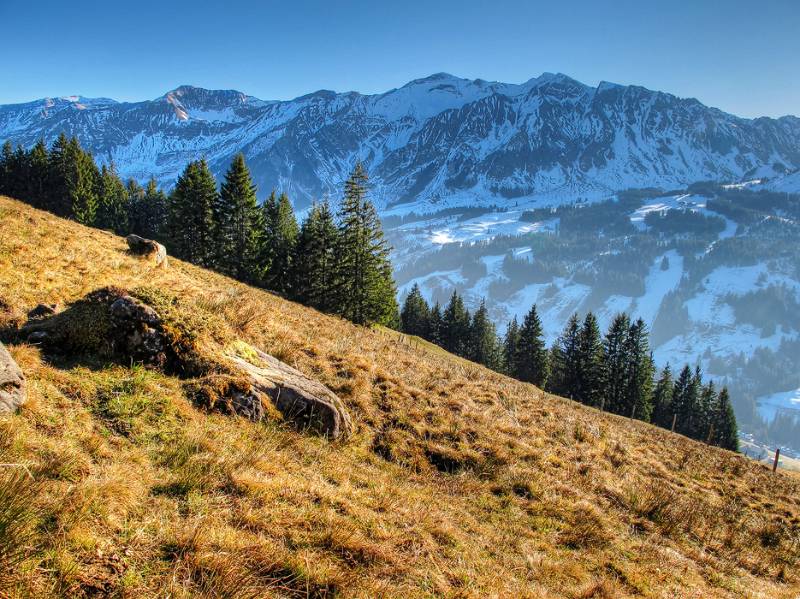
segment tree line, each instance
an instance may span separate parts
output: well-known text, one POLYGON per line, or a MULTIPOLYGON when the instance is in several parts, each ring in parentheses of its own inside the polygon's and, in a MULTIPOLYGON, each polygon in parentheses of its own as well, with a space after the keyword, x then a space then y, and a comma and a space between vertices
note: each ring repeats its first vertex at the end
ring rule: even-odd
POLYGON ((343 197, 336 213, 327 202, 315 203, 300 226, 287 194, 273 191, 263 203, 258 202, 256 189, 242 154, 234 158, 220 186, 203 158, 189 163, 168 195, 151 179, 144 188, 133 179, 124 184, 113 165, 98 167, 92 155, 82 149, 78 140, 61 134, 49 149, 42 140, 28 150, 6 142, 0 155, 0 192, 79 223, 124 234, 133 233, 162 242, 172 255, 324 311, 342 316, 358 324, 398 325, 398 309, 388 247, 376 209, 367 196, 369 182, 367 173, 359 162, 344 185, 343 197))
POLYGON ((738 429, 727 387, 717 391, 713 381, 704 384, 702 370, 685 365, 675 379, 669 364, 658 374, 649 345, 649 333, 643 319, 632 320, 624 312, 616 316, 603 337, 596 317, 590 311, 581 322, 576 314, 570 318, 561 334, 551 348, 546 347, 541 320, 534 304, 520 324, 515 317, 509 324, 502 340, 497 334, 495 325, 490 321, 483 300, 473 316, 466 308, 462 297, 455 290, 444 308, 437 302, 431 308, 416 283, 404 301, 400 316, 402 331, 436 343, 451 352, 523 381, 531 383, 550 392, 604 410, 649 422, 699 440, 733 450, 738 450, 738 429))

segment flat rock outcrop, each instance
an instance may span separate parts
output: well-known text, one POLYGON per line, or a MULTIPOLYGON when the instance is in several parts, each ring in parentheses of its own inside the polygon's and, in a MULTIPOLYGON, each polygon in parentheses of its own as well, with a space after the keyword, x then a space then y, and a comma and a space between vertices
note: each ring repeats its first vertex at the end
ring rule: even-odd
POLYGON ((20 405, 24 404, 27 398, 27 385, 24 375, 21 370, 2 343, 0 343, 0 413, 5 413, 14 412, 20 405))

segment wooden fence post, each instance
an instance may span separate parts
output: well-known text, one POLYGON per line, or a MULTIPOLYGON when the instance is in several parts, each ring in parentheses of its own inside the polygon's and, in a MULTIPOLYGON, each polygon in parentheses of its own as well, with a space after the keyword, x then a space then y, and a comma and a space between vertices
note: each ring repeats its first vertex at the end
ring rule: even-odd
POLYGON ((772 470, 774 471, 772 472, 776 472, 778 466, 780 453, 780 447, 776 448, 774 461, 772 470))
POLYGON ((671 432, 675 432, 676 421, 677 417, 677 413, 676 412, 673 416, 673 418, 671 428, 671 432))

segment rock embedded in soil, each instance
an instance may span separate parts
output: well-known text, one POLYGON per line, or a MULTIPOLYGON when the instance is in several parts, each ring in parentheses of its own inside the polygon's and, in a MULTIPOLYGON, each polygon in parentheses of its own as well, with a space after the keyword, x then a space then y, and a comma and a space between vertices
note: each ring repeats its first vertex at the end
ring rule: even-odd
POLYGON ((166 266, 167 262, 167 257, 166 248, 161 244, 153 240, 147 239, 134 234, 126 236, 126 241, 128 245, 130 253, 139 256, 150 257, 154 262, 156 266, 166 266))
POLYGON ((2 343, 0 343, 0 413, 8 413, 13 412, 27 400, 27 384, 23 373, 2 343))

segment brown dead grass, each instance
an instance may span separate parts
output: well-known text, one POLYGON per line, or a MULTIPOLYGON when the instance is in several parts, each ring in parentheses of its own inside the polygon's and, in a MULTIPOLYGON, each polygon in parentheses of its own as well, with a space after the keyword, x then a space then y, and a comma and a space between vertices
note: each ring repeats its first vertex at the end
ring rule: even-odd
POLYGON ((0 420, 0 462, 27 464, 36 479, 37 536, 6 592, 11 596, 226 597, 796 597, 800 589, 800 479, 639 422, 598 412, 392 334, 360 328, 176 260, 162 270, 127 255, 124 239, 61 220, 8 199, 0 199, 0 326, 14 327, 36 303, 69 303, 102 286, 156 286, 179 296, 186 309, 220 320, 230 332, 322 381, 341 396, 354 418, 356 433, 342 444, 291 431, 274 422, 257 425, 192 407, 179 380, 143 368, 104 364, 89 357, 68 361, 42 355, 37 347, 12 342, 10 350, 30 378, 30 401, 18 414, 0 420))

